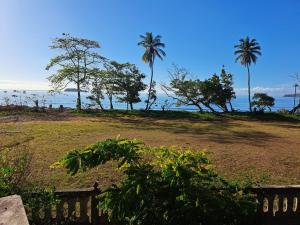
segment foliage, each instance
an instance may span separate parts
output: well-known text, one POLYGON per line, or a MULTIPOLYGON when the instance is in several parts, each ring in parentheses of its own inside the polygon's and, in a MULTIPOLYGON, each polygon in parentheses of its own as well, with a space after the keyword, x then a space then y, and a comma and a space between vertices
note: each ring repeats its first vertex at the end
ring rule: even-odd
POLYGON ((150 32, 146 32, 145 35, 140 35, 141 41, 137 44, 145 49, 144 55, 143 53, 142 60, 146 63, 148 63, 151 71, 151 74, 149 87, 148 94, 148 98, 146 101, 146 110, 150 110, 149 106, 151 101, 151 96, 153 100, 153 93, 152 88, 156 85, 154 84, 153 83, 153 69, 156 56, 162 60, 164 59, 162 58, 166 56, 166 54, 163 49, 164 47, 165 49, 165 44, 161 42, 161 38, 163 38, 159 35, 153 37, 153 34, 150 32))
POLYGON ((133 104, 136 103, 140 102, 141 100, 139 96, 139 92, 145 90, 146 86, 143 82, 145 75, 139 71, 139 70, 134 64, 126 63, 127 64, 123 64, 123 66, 122 70, 117 73, 116 72, 115 87, 118 94, 117 98, 120 102, 124 102, 127 103, 127 110, 129 105, 131 110, 133 110, 133 104))
POLYGON ((238 61, 247 68, 248 74, 248 93, 249 109, 251 113, 252 111, 251 102, 250 83, 250 72, 249 68, 252 62, 256 63, 258 54, 259 55, 261 55, 261 48, 259 44, 256 40, 257 39, 251 39, 247 36, 244 38, 239 40, 239 44, 235 45, 234 48, 236 49, 234 53, 237 56, 235 61, 237 62, 238 61))
POLYGON ((52 58, 46 68, 48 71, 51 67, 58 66, 57 72, 48 78, 55 90, 61 90, 65 87, 70 83, 75 83, 77 90, 77 109, 80 110, 81 108, 81 97, 80 93, 81 89, 87 86, 89 79, 99 64, 104 62, 105 58, 96 52, 91 50, 94 49, 101 48, 98 42, 86 39, 81 38, 73 37, 68 34, 63 34, 62 37, 56 38, 54 39, 50 48, 53 49, 57 49, 61 51, 61 54, 52 58))
POLYGON ((113 185, 100 195, 100 208, 109 215, 110 221, 114 224, 141 224, 146 225, 159 224, 163 225, 174 224, 201 224, 205 225, 236 224, 252 224, 255 213, 256 204, 253 197, 249 194, 245 194, 237 183, 229 182, 217 175, 204 152, 199 152, 189 149, 180 149, 163 147, 155 148, 148 147, 135 139, 131 140, 116 138, 118 139, 108 139, 90 146, 85 149, 78 149, 70 152, 59 162, 54 165, 66 167, 71 174, 75 174, 81 169, 91 168, 111 160, 118 161, 118 168, 123 171, 125 176, 119 185, 113 185))
POLYGON ((38 213, 41 208, 49 207, 57 203, 57 200, 54 194, 54 188, 41 188, 39 185, 27 182, 27 179, 30 173, 30 165, 31 157, 24 145, 19 146, 19 143, 18 145, 7 148, 0 149, 0 197, 17 194, 21 196, 26 210, 27 212, 31 211, 31 215, 29 218, 30 224, 35 225, 37 220, 38 213))
POLYGON ((123 102, 127 103, 127 110, 129 105, 132 110, 133 108, 133 104, 141 101, 139 96, 139 92, 146 89, 146 85, 142 82, 145 76, 134 64, 128 63, 119 63, 115 61, 105 62, 105 69, 97 71, 93 77, 92 88, 92 95, 88 98, 95 102, 103 109, 101 101, 104 97, 104 91, 105 91, 110 103, 110 109, 113 109, 113 97, 117 98, 119 102, 123 102))
POLYGON ((255 93, 252 99, 254 100, 251 102, 252 106, 257 108, 260 111, 264 111, 267 107, 271 112, 271 107, 273 107, 275 103, 275 99, 273 97, 269 96, 265 93, 255 93))
POLYGON ((203 111, 203 106, 211 111, 215 112, 213 105, 217 106, 223 111, 227 112, 228 110, 227 106, 228 102, 231 106, 231 99, 235 98, 235 93, 232 86, 233 86, 232 76, 231 74, 227 74, 224 68, 222 68, 221 77, 215 74, 211 77, 202 81, 203 80, 197 79, 191 79, 192 76, 189 71, 184 68, 180 68, 174 64, 173 70, 169 71, 171 81, 169 85, 162 85, 162 89, 166 94, 176 100, 177 100, 177 105, 192 105, 197 107, 199 111, 203 111))
POLYGON ((91 95, 87 97, 92 103, 90 106, 99 106, 101 110, 104 110, 104 108, 102 104, 102 99, 103 101, 104 97, 103 91, 105 87, 105 82, 102 71, 95 71, 92 76, 91 79, 92 79, 91 86, 91 95))

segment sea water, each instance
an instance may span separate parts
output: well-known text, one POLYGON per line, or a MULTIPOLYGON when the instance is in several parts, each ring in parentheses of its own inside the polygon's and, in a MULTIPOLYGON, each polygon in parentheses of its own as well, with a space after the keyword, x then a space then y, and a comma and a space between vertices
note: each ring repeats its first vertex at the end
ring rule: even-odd
MULTIPOLYGON (((61 105, 67 108, 75 108, 76 104, 77 92, 72 92, 50 93, 47 91, 41 91, 33 90, 29 91, 15 90, 0 90, 0 105, 13 104, 34 106, 34 100, 39 99, 39 105, 42 106, 49 107, 51 104, 53 108, 57 108, 61 105)), ((169 103, 168 109, 174 110, 178 110, 197 111, 198 109, 194 106, 177 106, 175 100, 167 96, 163 93, 159 93, 157 100, 155 105, 153 105, 152 109, 158 110, 162 108, 162 107, 167 99, 169 103)), ((272 106, 272 111, 276 111, 280 109, 285 109, 289 110, 293 108, 294 104, 294 97, 288 97, 276 96, 275 99, 275 104, 273 108, 272 106)), ((248 96, 237 96, 232 102, 233 108, 239 111, 247 111, 249 106, 248 105, 248 96)), ((90 94, 86 92, 81 92, 82 106, 83 108, 87 108, 91 103, 89 99, 87 98, 90 94)), ((138 103, 134 104, 134 109, 144 109, 145 105, 144 101, 148 98, 146 93, 141 93, 140 97, 142 101, 138 103)), ((113 99, 113 104, 115 109, 127 109, 127 103, 120 103, 117 99, 113 99)), ((104 108, 109 108, 109 102, 107 98, 102 101, 104 108)), ((298 97, 295 102, 298 103, 300 98, 298 97)), ((219 108, 213 107, 217 110, 219 108)))

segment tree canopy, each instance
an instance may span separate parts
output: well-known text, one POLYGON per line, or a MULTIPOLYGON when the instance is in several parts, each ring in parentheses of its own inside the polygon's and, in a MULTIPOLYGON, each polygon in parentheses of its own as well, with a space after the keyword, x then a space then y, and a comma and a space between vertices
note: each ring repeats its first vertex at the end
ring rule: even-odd
POLYGON ((271 107, 273 107, 275 103, 275 99, 274 98, 270 96, 265 93, 255 93, 252 99, 254 100, 251 102, 252 106, 257 108, 260 111, 264 111, 267 107, 271 112, 271 107))
POLYGON ((81 97, 80 95, 81 89, 86 87, 92 74, 93 74, 98 66, 105 61, 105 58, 98 53, 92 50, 100 48, 100 46, 98 42, 82 38, 73 37, 68 34, 63 34, 62 37, 56 38, 52 41, 50 48, 56 50, 60 50, 60 54, 52 58, 46 68, 48 70, 53 67, 57 68, 56 72, 48 78, 55 90, 61 90, 65 88, 68 84, 72 83, 76 85, 77 91, 77 102, 76 106, 80 111, 81 107, 81 97))
POLYGON ((163 91, 170 97, 177 100, 177 105, 189 105, 196 106, 201 112, 205 107, 209 110, 214 112, 217 110, 212 106, 217 106, 223 111, 227 112, 228 110, 227 104, 229 103, 231 106, 231 99, 235 97, 235 93, 232 86, 233 85, 232 76, 231 74, 227 74, 224 68, 222 69, 220 77, 215 74, 211 77, 207 79, 203 80, 197 79, 199 78, 192 79, 193 76, 187 69, 178 67, 179 66, 174 65, 172 70, 169 71, 170 77, 170 81, 169 85, 164 84, 162 87, 163 91))

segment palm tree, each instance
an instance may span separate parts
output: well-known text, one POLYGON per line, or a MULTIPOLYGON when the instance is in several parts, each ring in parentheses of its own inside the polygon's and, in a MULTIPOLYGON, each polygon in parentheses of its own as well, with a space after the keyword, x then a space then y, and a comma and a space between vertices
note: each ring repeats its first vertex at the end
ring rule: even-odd
POLYGON ((145 51, 142 57, 142 60, 146 63, 148 63, 151 71, 151 76, 148 94, 148 98, 146 106, 146 110, 150 109, 149 108, 149 103, 152 89, 153 77, 153 69, 155 58, 156 56, 162 60, 166 55, 166 53, 161 49, 165 47, 165 44, 161 42, 161 38, 163 38, 159 35, 158 35, 154 37, 153 36, 151 32, 146 32, 145 35, 140 35, 141 41, 137 44, 140 46, 144 47, 145 51))
POLYGON ((256 40, 257 39, 250 39, 247 35, 244 39, 240 39, 238 44, 233 47, 237 50, 233 53, 237 56, 235 61, 237 62, 238 61, 247 68, 248 74, 248 92, 249 108, 250 112, 252 112, 251 103, 250 82, 250 71, 249 66, 250 68, 252 61, 255 65, 257 59, 257 55, 261 55, 261 48, 259 44, 256 40))

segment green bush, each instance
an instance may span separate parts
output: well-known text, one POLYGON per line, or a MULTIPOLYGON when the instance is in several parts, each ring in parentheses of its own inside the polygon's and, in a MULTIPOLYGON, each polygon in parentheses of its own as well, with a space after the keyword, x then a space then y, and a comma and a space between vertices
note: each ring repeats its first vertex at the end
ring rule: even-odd
POLYGON ((78 149, 70 152, 59 162, 55 163, 54 166, 65 166, 71 174, 77 173, 80 169, 85 170, 105 163, 110 160, 118 161, 118 169, 122 170, 125 176, 119 184, 111 186, 100 195, 100 208, 107 213, 112 224, 151 225, 169 225, 173 224, 186 225, 227 225, 252 224, 255 217, 256 204, 252 195, 245 193, 243 188, 237 183, 228 181, 219 176, 214 170, 204 151, 197 151, 190 149, 177 149, 173 147, 148 147, 135 139, 131 140, 117 138, 99 142, 84 149, 78 149))
POLYGON ((42 188, 37 184, 28 182, 27 178, 30 173, 30 165, 31 157, 29 151, 27 151, 26 146, 21 144, 8 148, 0 149, 0 197, 2 197, 16 194, 21 196, 25 208, 29 216, 29 221, 31 225, 36 225, 37 218, 39 213, 40 209, 45 208, 57 203, 53 188, 42 188))

